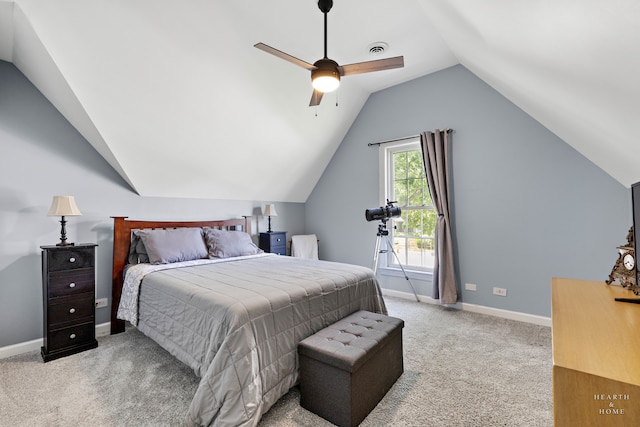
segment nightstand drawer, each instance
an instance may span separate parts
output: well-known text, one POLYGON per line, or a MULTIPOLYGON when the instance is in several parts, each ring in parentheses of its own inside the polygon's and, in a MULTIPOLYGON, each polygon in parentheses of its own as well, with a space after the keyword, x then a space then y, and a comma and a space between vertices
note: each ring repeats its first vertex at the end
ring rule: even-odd
POLYGON ((286 240, 285 233, 273 233, 269 235, 270 246, 274 247, 280 245, 284 246, 286 245, 285 238, 286 240))
POLYGON ((48 315, 49 329, 56 329, 67 324, 74 323, 79 323, 93 320, 95 312, 95 304, 93 295, 88 295, 88 297, 69 299, 71 298, 66 298, 62 301, 49 306, 48 315))
POLYGON ((93 268, 82 269, 49 273, 49 281, 48 296, 52 298, 70 295, 85 292, 94 291, 95 283, 94 272, 93 268))
POLYGON ((271 253, 279 255, 286 255, 286 245, 284 244, 279 244, 275 245, 272 245, 269 251, 271 253))
POLYGON ((82 345, 95 340, 95 329, 94 322, 90 322, 82 324, 54 330, 49 333, 49 338, 47 343, 49 352, 76 345, 82 345))
POLYGON ((85 268, 94 266, 94 248, 90 247, 91 248, 77 248, 54 251, 48 251, 48 267, 49 271, 57 271, 64 270, 85 268))

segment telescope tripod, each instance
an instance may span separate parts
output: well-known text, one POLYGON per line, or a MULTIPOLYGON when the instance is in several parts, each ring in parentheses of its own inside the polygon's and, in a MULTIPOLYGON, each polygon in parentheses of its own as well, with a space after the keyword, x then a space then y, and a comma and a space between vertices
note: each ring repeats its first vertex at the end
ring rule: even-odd
POLYGON ((399 259, 399 258, 392 245, 388 236, 389 232, 386 226, 386 221, 382 220, 378 227, 376 243, 373 262, 373 268, 374 274, 377 274, 378 262, 380 253, 388 253, 389 248, 394 255, 414 295, 417 301, 420 302, 417 294, 407 275, 405 270, 399 259), (380 244, 383 236, 386 241, 386 245, 387 249, 380 249, 380 244))

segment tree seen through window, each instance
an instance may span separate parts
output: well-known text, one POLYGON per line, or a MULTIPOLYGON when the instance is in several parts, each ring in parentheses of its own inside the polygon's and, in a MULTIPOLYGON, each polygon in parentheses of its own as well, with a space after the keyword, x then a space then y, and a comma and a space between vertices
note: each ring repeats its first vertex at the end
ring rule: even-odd
MULTIPOLYGON (((405 146, 405 150, 391 151, 390 162, 390 178, 389 199, 396 201, 402 212, 400 217, 394 218, 392 230, 394 248, 402 264, 406 266, 427 269, 433 269, 434 236, 437 214, 433 205, 424 170, 421 149, 409 149, 405 146)), ((397 265, 397 260, 390 253, 388 261, 390 266, 397 265)))

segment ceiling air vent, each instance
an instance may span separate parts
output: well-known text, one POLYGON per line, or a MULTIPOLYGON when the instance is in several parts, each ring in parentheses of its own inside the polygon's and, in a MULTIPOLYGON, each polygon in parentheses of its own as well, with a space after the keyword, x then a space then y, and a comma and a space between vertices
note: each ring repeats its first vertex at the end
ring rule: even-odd
POLYGON ((377 42, 370 44, 368 47, 369 53, 373 55, 379 55, 383 54, 388 47, 388 44, 384 42, 377 42))

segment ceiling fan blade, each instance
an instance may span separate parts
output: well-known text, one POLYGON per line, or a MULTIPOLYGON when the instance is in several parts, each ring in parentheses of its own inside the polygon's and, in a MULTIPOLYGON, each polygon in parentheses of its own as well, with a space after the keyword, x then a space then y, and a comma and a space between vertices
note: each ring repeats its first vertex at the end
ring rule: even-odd
POLYGON ((306 69, 311 71, 317 68, 315 66, 297 58, 290 55, 279 50, 269 46, 263 43, 258 43, 253 46, 266 52, 306 69))
POLYGON ((315 106, 319 105, 323 96, 323 92, 317 91, 319 90, 314 89, 310 102, 309 106, 315 106))
POLYGON ((403 56, 384 59, 351 64, 339 67, 342 76, 372 72, 397 68, 402 68, 404 64, 403 56))

